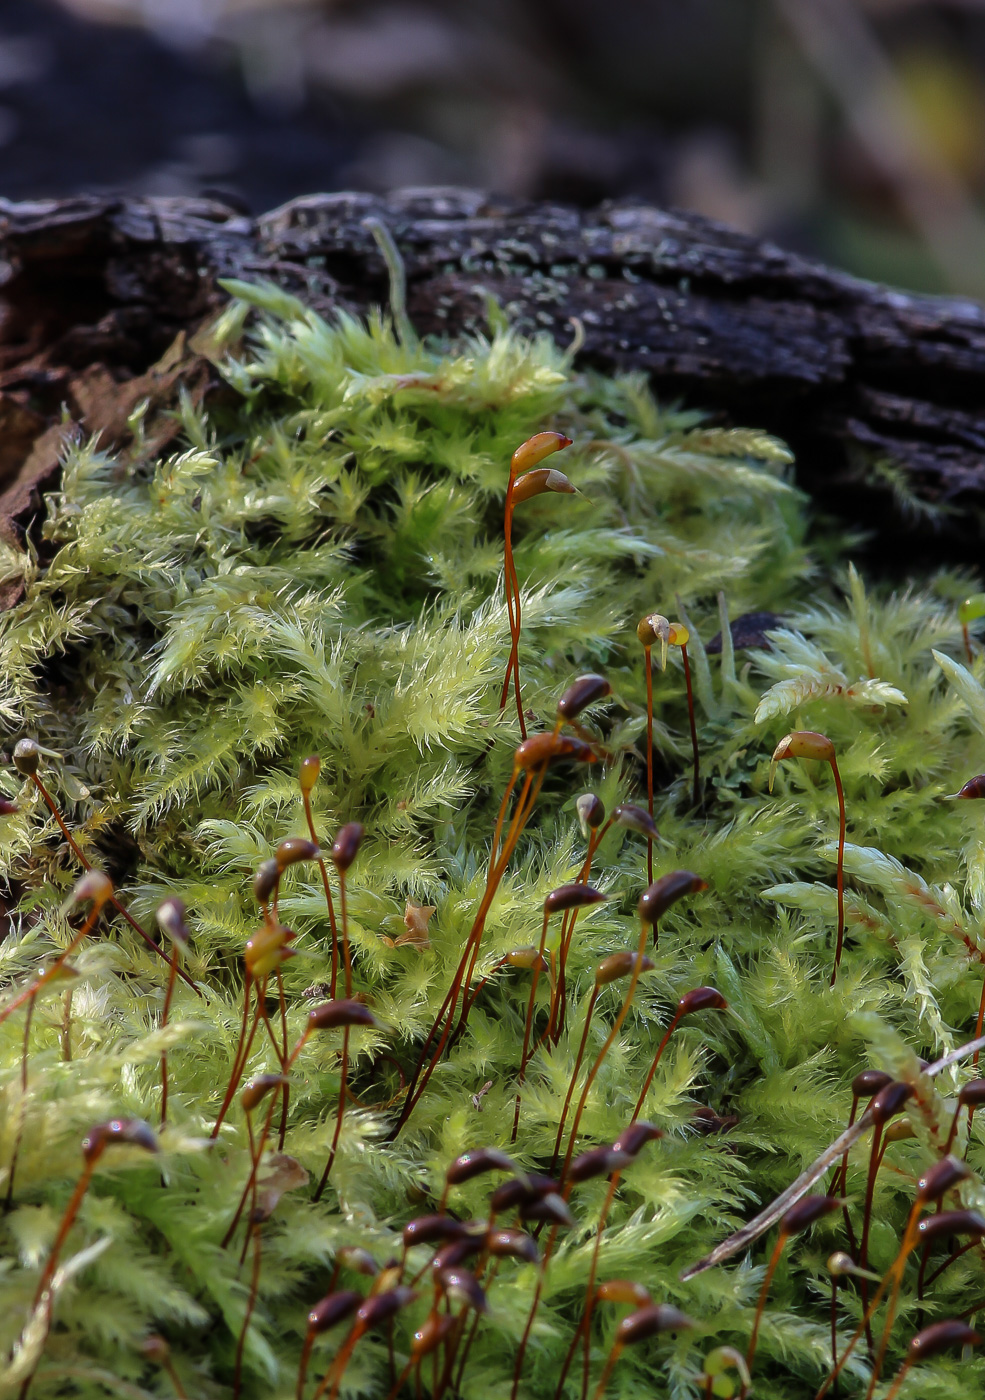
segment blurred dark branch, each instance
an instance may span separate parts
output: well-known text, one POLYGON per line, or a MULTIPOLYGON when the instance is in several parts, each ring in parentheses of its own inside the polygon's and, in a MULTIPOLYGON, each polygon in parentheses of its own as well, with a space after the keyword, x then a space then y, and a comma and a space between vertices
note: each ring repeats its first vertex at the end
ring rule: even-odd
MULTIPOLYGON (((127 416, 144 396, 161 406, 181 383, 207 393, 207 367, 175 355, 155 364, 179 333, 195 330, 224 301, 218 278, 271 279, 328 316, 340 306, 358 313, 387 299, 387 270, 365 218, 374 214, 391 230, 406 263, 409 314, 420 333, 446 336, 484 329, 491 295, 520 329, 570 341, 576 316, 586 332, 580 362, 614 370, 646 371, 660 394, 699 405, 721 420, 765 428, 784 436, 797 451, 799 478, 825 508, 875 532, 875 548, 890 567, 977 558, 985 490, 985 418, 980 389, 985 373, 985 311, 970 301, 913 296, 870 285, 702 219, 637 204, 614 204, 588 212, 552 205, 521 205, 462 190, 416 190, 380 198, 356 193, 306 197, 253 222, 212 201, 80 199, 0 206, 0 256, 8 265, 0 351, 0 409, 21 434, 0 465, 9 482, 27 454, 38 469, 38 442, 51 481, 63 403, 83 428, 102 431, 104 442, 126 442, 127 416)), ((19 524, 29 517, 22 474, 19 524)))

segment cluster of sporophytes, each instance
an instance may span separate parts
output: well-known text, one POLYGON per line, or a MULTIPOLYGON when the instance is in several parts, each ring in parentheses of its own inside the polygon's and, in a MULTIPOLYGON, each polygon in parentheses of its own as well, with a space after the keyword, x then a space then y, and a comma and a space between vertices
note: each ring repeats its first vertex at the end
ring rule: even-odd
POLYGON ((183 402, 183 451, 155 460, 137 414, 132 447, 114 454, 79 441, 48 508, 43 559, 5 561, 26 573, 26 599, 0 619, 0 705, 7 739, 0 838, 9 930, 0 945, 0 1394, 92 1396, 632 1396, 980 1395, 985 1378, 972 1326, 985 1294, 982 1114, 973 1051, 985 976, 985 807, 985 778, 985 689, 971 580, 946 575, 904 592, 868 591, 822 534, 806 549, 807 514, 778 443, 657 406, 641 379, 577 373, 564 351, 497 326, 488 339, 442 348, 419 343, 404 320, 326 323, 277 290, 240 288, 212 335, 212 354, 235 393, 207 413, 183 402))

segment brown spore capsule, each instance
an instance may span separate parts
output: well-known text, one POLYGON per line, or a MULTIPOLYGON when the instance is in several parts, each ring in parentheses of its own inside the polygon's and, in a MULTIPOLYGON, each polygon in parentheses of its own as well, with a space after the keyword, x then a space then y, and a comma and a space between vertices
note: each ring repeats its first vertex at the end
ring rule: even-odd
POLYGON ((17 803, 9 799, 0 797, 0 817, 14 815, 19 809, 17 803))
POLYGON ((484 1246, 484 1237, 479 1234, 472 1234, 466 1230, 456 1239, 451 1240, 440 1248, 431 1261, 431 1268, 436 1271, 446 1268, 456 1268, 470 1258, 481 1252, 484 1246))
POLYGON ((248 1113, 252 1112, 269 1092, 276 1088, 282 1087, 290 1082, 287 1076, 280 1074, 265 1074, 256 1077, 247 1084, 241 1093, 240 1100, 244 1111, 248 1113))
POLYGON ((254 875, 253 884, 254 894, 259 904, 267 905, 281 875, 281 869, 276 859, 272 857, 261 862, 254 875))
POLYGON ((781 1218, 780 1229, 787 1236, 799 1233, 813 1225, 817 1221, 838 1208, 843 1204, 841 1198, 825 1195, 807 1195, 793 1205, 781 1218))
POLYGON ((649 1305, 652 1300, 648 1289, 637 1281, 622 1279, 604 1281, 595 1292, 595 1300, 620 1304, 630 1304, 638 1308, 649 1305))
POLYGON ((655 1335, 691 1329, 695 1324, 692 1319, 672 1305, 664 1304, 657 1304, 643 1307, 622 1320, 617 1329, 617 1339, 623 1345, 635 1345, 655 1335))
POLYGON ((921 1220, 917 1229, 919 1240, 926 1241, 951 1236, 968 1236, 979 1239, 985 1236, 985 1217, 973 1210, 954 1210, 941 1212, 921 1220))
POLYGON ((492 1257, 510 1257, 520 1259, 529 1263, 537 1263, 540 1257, 536 1241, 527 1233, 510 1229, 491 1230, 486 1238, 486 1248, 492 1257))
POLYGON ((528 771, 561 760, 589 763, 597 762, 597 757, 590 745, 574 735, 544 733, 534 735, 522 742, 515 751, 514 762, 518 771, 528 771))
POLYGON ((320 1334, 334 1327, 352 1315, 364 1300, 361 1294, 353 1290, 340 1290, 328 1294, 312 1307, 307 1315, 307 1330, 314 1334, 320 1334))
POLYGON ((526 1178, 516 1177, 497 1186, 488 1199, 492 1213, 498 1215, 509 1210, 527 1205, 544 1196, 559 1192, 559 1183, 553 1178, 533 1174, 526 1178))
POLYGON ((181 899, 173 897, 163 901, 156 910, 156 917, 158 924, 162 930, 174 942, 185 946, 188 942, 190 935, 185 922, 186 907, 181 899))
POLYGON ((567 1228, 573 1228, 575 1221, 568 1206, 563 1197, 555 1193, 549 1193, 520 1207, 521 1218, 526 1222, 542 1222, 567 1228))
POLYGON ((961 1087, 958 1097, 960 1105, 978 1107, 985 1103, 985 1079, 973 1079, 961 1087))
POLYGON ((505 955, 505 961, 509 966, 525 970, 546 971, 549 965, 537 947, 530 947, 512 950, 505 955))
POLYGON ((632 1159, 629 1154, 606 1147, 599 1147, 585 1152, 574 1158, 569 1165, 567 1180, 576 1184, 601 1176, 606 1176, 628 1164, 632 1159))
POLYGON ((875 1124, 880 1125, 901 1111, 914 1092, 912 1085, 903 1081, 893 1081, 878 1092, 871 1101, 870 1110, 875 1124))
POLYGON ((645 1144, 661 1139, 665 1135, 662 1130, 646 1120, 638 1120, 626 1128, 613 1144, 613 1150, 625 1154, 632 1159, 636 1156, 645 1144))
POLYGON ((605 820, 605 806, 595 793, 587 792, 578 797, 576 804, 576 811, 580 822, 586 830, 597 830, 605 820))
POLYGON ((515 1173, 517 1169, 516 1164, 510 1156, 502 1150, 494 1148, 483 1148, 468 1151, 462 1154, 449 1165, 446 1172, 446 1180, 449 1185, 459 1185, 489 1171, 503 1171, 515 1173))
POLYGON ((306 838, 296 837, 288 837, 279 843, 273 857, 277 864, 279 873, 295 863, 317 860, 321 854, 320 848, 312 841, 306 838))
POLYGON ((377 1294, 365 1300, 357 1311, 357 1321, 366 1329, 376 1326, 392 1317, 416 1298, 416 1293, 409 1287, 402 1286, 377 1294))
POLYGON ((511 461, 511 469, 513 476, 527 471, 536 466, 548 456, 571 445, 573 441, 563 433, 551 430, 537 433, 523 443, 514 451, 511 461))
POLYGON ((472 1273, 465 1269, 454 1267, 443 1267, 435 1272, 435 1281, 445 1294, 455 1296, 477 1312, 487 1312, 487 1305, 485 1293, 472 1273))
POLYGON ((28 739, 22 739, 15 745, 12 756, 14 765, 18 772, 27 777, 33 777, 37 772, 42 751, 35 741, 28 739))
POLYGON ((611 695, 611 683, 604 677, 597 674, 589 674, 577 678, 560 697, 557 706, 557 712, 562 719, 570 721, 575 719, 590 705, 611 695))
POLYGON ((935 1202, 941 1199, 946 1192, 971 1176, 971 1171, 964 1162, 952 1155, 948 1155, 936 1163, 919 1177, 917 1185, 919 1199, 925 1202, 935 1202))
POLYGON ((675 870, 661 877, 648 887, 640 898, 638 908, 640 918, 646 923, 654 925, 672 905, 685 895, 699 892, 708 888, 707 882, 692 872, 685 870, 675 870))
POLYGON ((625 950, 608 956, 596 967, 595 980, 597 988, 608 984, 632 974, 637 968, 641 974, 654 969, 655 963, 646 955, 640 956, 636 951, 625 950))
POLYGON ((440 1314, 432 1312, 421 1328, 416 1331, 411 1346, 412 1357, 416 1360, 432 1353, 446 1338, 457 1322, 457 1318, 451 1314, 440 1314))
POLYGON ((331 857, 337 869, 341 872, 347 871, 354 861, 358 853, 364 834, 364 828, 360 822, 350 822, 341 827, 337 833, 331 849, 331 857))
POLYGON ((379 1266, 371 1254, 364 1248, 357 1246, 343 1246, 337 1252, 337 1259, 339 1264, 362 1276, 371 1277, 377 1276, 379 1272, 379 1266))
POLYGON ((328 1030, 349 1027, 375 1027, 379 1024, 367 1006, 357 1000, 341 998, 325 1002, 312 1009, 308 1014, 307 1023, 310 1030, 328 1030))
POLYGON ((644 809, 634 804, 624 803, 613 809, 612 818, 613 824, 646 836, 650 840, 660 840, 660 833, 649 813, 644 809))
POLYGON ((852 1093, 859 1100, 869 1099, 892 1082, 892 1076, 884 1072, 872 1069, 867 1069, 858 1074, 852 1081, 852 1093))
POLYGON ((411 1221, 403 1228, 402 1237, 403 1244, 406 1249, 422 1244, 429 1244, 461 1238, 466 1231, 462 1222, 446 1215, 428 1215, 411 1221))
POLYGON ((89 1130, 82 1142, 82 1156, 89 1163, 100 1156, 105 1147, 116 1144, 135 1146, 152 1153, 159 1152, 159 1142, 152 1128, 144 1120, 130 1118, 112 1120, 95 1126, 89 1130))
POLYGON ((571 883, 552 890, 544 899, 544 912, 548 917, 563 910, 578 909, 606 902, 607 896, 592 885, 579 883, 571 883))
POLYGON ((985 798, 985 775, 977 775, 964 784, 955 796, 959 799, 973 800, 985 798))
POLYGON ((969 1345, 979 1345, 982 1339, 970 1326, 958 1320, 947 1320, 930 1325, 914 1336, 909 1343, 908 1356, 913 1361, 927 1360, 949 1349, 969 1345))
POLYGON ((718 990, 710 986, 700 986, 686 993, 678 1002, 677 1015, 681 1017, 707 1009, 713 1009, 723 1011, 728 1008, 727 1000, 718 990))

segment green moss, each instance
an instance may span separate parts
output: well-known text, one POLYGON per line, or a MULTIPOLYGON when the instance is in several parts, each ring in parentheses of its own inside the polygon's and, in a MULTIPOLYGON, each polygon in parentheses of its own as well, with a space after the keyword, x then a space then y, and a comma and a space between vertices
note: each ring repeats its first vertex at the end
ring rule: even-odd
MULTIPOLYGON (((582 1144, 610 1143, 627 1123, 653 1052, 680 995, 702 982, 718 986, 731 1008, 686 1019, 670 1043, 644 1107, 667 1135, 627 1169, 603 1242, 599 1277, 632 1277, 697 1319, 694 1332, 626 1350, 608 1394, 696 1396, 702 1356, 724 1342, 745 1350, 770 1239, 739 1261, 681 1284, 679 1272, 787 1185, 845 1126, 853 1073, 870 1064, 901 1074, 969 1037, 977 1017, 985 848, 977 805, 942 801, 985 765, 983 661, 962 667, 956 603, 970 581, 946 576, 901 595, 867 594, 856 573, 812 562, 805 502, 788 481, 788 453, 758 432, 722 431, 655 403, 641 380, 576 373, 556 346, 509 333, 446 350, 395 338, 384 321, 326 323, 275 289, 239 287, 215 334, 215 356, 239 401, 206 414, 182 404, 183 452, 157 461, 140 446, 115 455, 88 441, 71 448, 24 602, 0 619, 0 709, 11 741, 28 734, 63 756, 40 769, 84 853, 117 880, 122 899, 147 926, 165 894, 187 901, 198 995, 179 985, 168 1031, 158 1029, 168 971, 116 917, 75 958, 71 1061, 63 1059, 61 998, 40 999, 31 1027, 27 1096, 19 1088, 24 1010, 0 1023, 0 1174, 22 1135, 14 1209, 0 1220, 0 1394, 39 1364, 31 1395, 171 1394, 171 1381, 138 1350, 149 1331, 165 1335, 189 1396, 228 1395, 250 1272, 221 1243, 249 1168, 244 1112, 235 1104, 215 1150, 206 1144, 229 1074, 242 1006, 242 948, 259 922, 250 876, 280 838, 305 831, 296 770, 307 753, 322 757, 314 808, 320 832, 359 819, 368 833, 349 882, 355 982, 384 1028, 354 1035, 354 1094, 326 1197, 290 1190, 264 1227, 260 1295, 245 1349, 244 1395, 292 1396, 308 1307, 327 1290, 337 1249, 358 1243, 382 1262, 398 1252, 401 1225, 434 1207, 447 1161, 469 1146, 509 1144, 529 976, 497 971, 396 1144, 387 1144, 399 1062, 409 1074, 451 979, 482 893, 493 825, 517 745, 516 715, 497 706, 510 639, 502 586, 502 500, 511 450, 546 425, 573 437, 562 464, 581 496, 542 496, 518 508, 513 540, 524 597, 520 665, 533 727, 551 727, 558 694, 577 673, 603 670, 616 696, 590 719, 609 761, 591 770, 553 767, 487 922, 479 969, 538 939, 545 893, 576 875, 585 851, 573 803, 589 783, 610 807, 643 791, 644 677, 635 621, 653 610, 690 619, 705 793, 701 811, 689 811, 689 739, 679 652, 655 679, 659 827, 656 872, 692 868, 710 887, 665 917, 655 963, 587 1101, 582 1144), (44 1259, 82 1163, 78 1144, 91 1124, 120 1113, 159 1122, 160 1051, 168 1046, 172 1096, 160 1163, 107 1153, 66 1247, 46 1349, 42 1319, 24 1333, 44 1259), (768 796, 769 753, 790 728, 821 729, 835 741, 848 798, 848 942, 837 986, 830 990, 837 810, 829 770, 789 761, 768 796), (705 657, 723 608, 785 614, 768 650, 705 657), (397 943, 407 899, 434 907, 427 949, 397 943), (697 1132, 699 1106, 736 1120, 726 1133, 697 1132)), ((536 1052, 524 1088, 517 1158, 528 1169, 548 1166, 596 963, 636 941, 635 903, 647 877, 645 843, 618 829, 605 841, 595 875, 612 900, 580 917, 571 955, 568 1028, 558 1047, 536 1052)), ((80 871, 38 796, 8 768, 3 791, 20 806, 0 830, 12 925, 0 948, 0 973, 13 994, 71 935, 64 904, 80 871)), ((789 1246, 771 1289, 754 1371, 759 1397, 808 1396, 825 1376, 830 1349, 825 1257, 844 1243, 838 1214, 789 1246)), ((550 1398, 579 1309, 605 1182, 575 1190, 576 1229, 561 1236, 526 1359, 521 1395, 550 1398)), ((878 1181, 871 1259, 886 1268, 966 1064, 923 1088, 912 1139, 893 1143, 878 1181)), ((506 1398, 537 1271, 510 1262, 491 1289, 461 1393, 506 1398)), ((304 990, 329 978, 330 931, 318 869, 295 865, 284 878, 279 914, 298 934, 285 974, 292 1042, 312 1005, 304 990)), ((295 1065, 286 1149, 317 1181, 335 1129, 339 1035, 312 1037, 295 1065)), ((962 1313, 982 1292, 980 1261, 971 1253, 933 1284, 927 1318, 962 1313)), ((921 1395, 979 1395, 983 1364, 943 1359, 923 1368, 921 1395)), ((373 1335, 357 1347, 342 1392, 387 1395, 386 1343, 373 1335)), ((461 1216, 484 1213, 489 1178, 477 1178, 450 1197, 461 1216)), ((398 1365, 427 1310, 426 1295, 397 1321, 398 1365)), ((621 1311, 601 1305, 595 1321, 595 1376, 621 1311)), ((918 1323, 909 1277, 892 1362, 918 1323)), ((848 1173, 856 1219, 868 1161, 864 1142, 848 1173)), ((597 1051, 617 1006, 617 988, 603 995, 592 1044, 597 1051)), ((256 1037, 247 1074, 276 1069, 270 1043, 256 1037)), ((315 1347, 311 1376, 322 1375, 340 1332, 315 1347)), ((845 1339, 860 1311, 856 1292, 842 1290, 845 1339)), ((865 1361, 857 1359, 847 1389, 864 1393, 865 1361)), ((961 1191, 967 1206, 985 1198, 977 1177, 961 1191)), ((834 557, 835 542, 819 539, 814 559, 834 557)), ((969 1162, 984 1160, 977 1125, 969 1162)))

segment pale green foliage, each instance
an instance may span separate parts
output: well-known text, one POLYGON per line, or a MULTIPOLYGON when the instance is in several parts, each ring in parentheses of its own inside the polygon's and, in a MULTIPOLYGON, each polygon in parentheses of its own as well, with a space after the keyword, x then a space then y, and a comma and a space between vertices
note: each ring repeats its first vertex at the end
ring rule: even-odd
MULTIPOLYGON (((655 678, 658 784, 656 872, 693 868, 711 887, 664 918, 656 962, 587 1100, 583 1144, 612 1141, 625 1124, 676 999, 701 982, 718 986, 731 1008, 685 1019, 670 1044, 644 1106, 667 1134, 627 1171, 602 1243, 600 1277, 631 1276, 699 1320, 695 1333, 626 1351, 609 1394, 696 1396, 702 1355, 723 1342, 746 1348, 764 1252, 681 1285, 678 1273, 789 1182, 845 1126, 852 1074, 870 1063, 900 1073, 969 1036, 978 1010, 985 849, 978 805, 942 801, 985 765, 983 662, 961 666, 953 585, 868 597, 858 576, 819 580, 803 547, 804 513, 782 446, 756 432, 720 431, 656 404, 641 379, 576 375, 557 347, 503 330, 446 351, 394 336, 385 321, 326 323, 277 289, 239 286, 215 333, 217 363, 242 400, 206 415, 183 401, 184 449, 162 461, 74 445, 45 527, 51 557, 28 575, 27 601, 0 618, 0 706, 11 742, 27 733, 64 755, 41 769, 86 855, 113 874, 131 911, 148 926, 165 893, 184 897, 194 938, 188 964, 203 996, 179 985, 169 1030, 158 1030, 166 970, 115 917, 76 956, 69 1063, 61 1055, 62 998, 46 994, 33 1015, 26 1099, 19 1089, 24 1010, 0 1025, 0 1183, 22 1129, 15 1209, 0 1222, 0 1393, 15 1393, 44 1341, 29 1303, 79 1166, 84 1130, 115 1113, 159 1121, 159 1052, 170 1048, 171 1102, 161 1161, 107 1154, 68 1242, 33 1396, 170 1395, 169 1382, 136 1349, 149 1330, 165 1334, 189 1396, 227 1396, 249 1274, 220 1243, 249 1167, 242 1109, 234 1104, 217 1149, 205 1146, 229 1074, 240 1018, 242 948, 259 921, 250 874, 281 837, 305 832, 296 774, 301 757, 318 752, 323 772, 313 798, 321 833, 358 818, 368 833, 349 882, 355 984, 384 1027, 354 1034, 354 1094, 326 1198, 288 1191, 264 1227, 260 1298, 246 1345, 244 1395, 290 1397, 308 1308, 327 1289, 337 1248, 359 1243, 384 1262, 452 1157, 471 1145, 508 1146, 529 974, 495 966, 506 951, 538 941, 544 894, 574 876, 584 856, 572 800, 591 782, 608 805, 641 798, 644 678, 634 624, 644 612, 688 619, 706 802, 688 812, 690 751, 679 652, 655 678), (390 1054, 412 1069, 468 935, 483 888, 493 825, 517 740, 515 713, 497 708, 509 639, 502 583, 502 498, 512 449, 546 424, 575 438, 562 463, 580 496, 540 496, 518 508, 513 539, 524 604, 520 659, 526 705, 549 727, 560 690, 579 671, 604 670, 616 696, 590 718, 611 761, 591 770, 553 769, 487 921, 478 974, 493 973, 468 1023, 396 1144, 384 1143, 399 1085, 390 1054), (785 728, 819 728, 835 741, 848 798, 848 940, 840 978, 829 992, 837 809, 828 767, 788 761, 767 795, 768 756, 785 728), (722 615, 771 608, 785 615, 767 651, 705 655, 722 615), (406 899, 434 906, 427 948, 396 946, 406 899), (699 1106, 736 1118, 726 1134, 696 1131, 699 1106)), ((581 915, 572 947, 566 1036, 535 1054, 525 1083, 517 1157, 526 1167, 547 1167, 597 961, 636 941, 635 902, 645 881, 645 843, 618 828, 605 839, 594 872, 612 902, 581 915)), ((43 805, 9 768, 4 790, 21 808, 0 827, 4 874, 18 902, 0 953, 0 976, 12 991, 72 935, 60 906, 79 871, 43 805)), ((812 1394, 829 1364, 824 1257, 844 1242, 835 1216, 789 1247, 773 1284, 754 1369, 763 1399, 812 1394)), ((605 1183, 573 1193, 579 1228, 560 1240, 529 1349, 520 1395, 549 1400, 578 1311, 605 1183)), ((871 1258, 885 1268, 963 1068, 926 1092, 914 1139, 893 1144, 878 1182, 871 1258)), ((299 935, 285 977, 292 1043, 330 963, 329 926, 318 870, 297 865, 284 878, 279 914, 299 935)), ((310 1040, 295 1067, 286 1150, 318 1178, 336 1125, 339 1036, 310 1040)), ((466 1373, 463 1395, 506 1397, 536 1270, 504 1263, 466 1373)), ((933 1285, 933 1317, 962 1312, 982 1293, 981 1265, 971 1253, 933 1285)), ((384 1341, 360 1342, 342 1391, 383 1397, 389 1388, 384 1341)), ((924 1369, 935 1394, 980 1395, 982 1363, 943 1359, 924 1369)), ((490 1182, 482 1177, 451 1193, 456 1213, 482 1215, 490 1182)), ((588 1051, 595 1054, 618 1007, 618 985, 602 995, 588 1051)), ((396 1325, 398 1365, 427 1308, 423 1297, 396 1325)), ((620 1313, 602 1305, 596 1315, 595 1373, 620 1313)), ((866 1168, 865 1143, 853 1154, 848 1187, 857 1203, 866 1168)), ((275 1069, 269 1043, 257 1036, 248 1073, 275 1069)), ((339 1333, 315 1347, 311 1376, 322 1375, 339 1333)), ((866 1385, 861 1357, 847 1371, 851 1393, 866 1385)), ((898 1359, 914 1315, 910 1306, 891 1353, 898 1359)), ((858 1315, 857 1293, 843 1290, 848 1321, 858 1315)), ((984 1161, 978 1125, 969 1161, 984 1161)))

